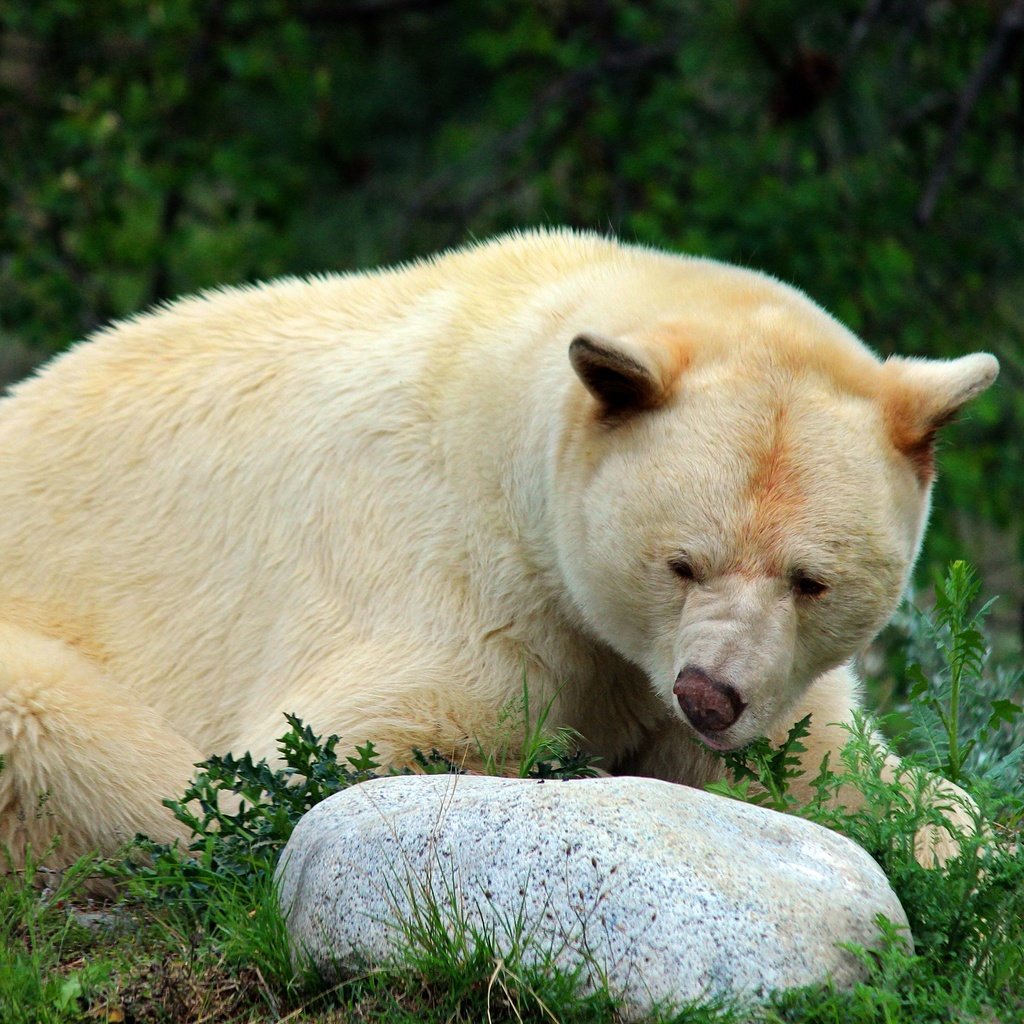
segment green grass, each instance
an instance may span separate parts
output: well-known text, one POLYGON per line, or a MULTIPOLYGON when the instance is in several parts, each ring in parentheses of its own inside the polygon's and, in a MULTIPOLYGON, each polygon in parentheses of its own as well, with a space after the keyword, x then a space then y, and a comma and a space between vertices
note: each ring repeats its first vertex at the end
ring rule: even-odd
POLYGON ((66 910, 66 904, 95 866, 84 858, 56 881, 56 888, 42 896, 24 880, 36 876, 35 866, 29 863, 24 875, 11 878, 0 887, 0 1019, 7 1024, 55 1024, 79 1019, 79 1011, 110 979, 110 965, 103 960, 92 961, 83 956, 90 940, 87 931, 76 924, 66 910))
MULTIPOLYGON (((502 935, 481 933, 459 918, 456 899, 441 907, 421 899, 414 919, 405 924, 404 951, 393 965, 378 965, 336 983, 295 968, 273 885, 273 866, 299 816, 330 793, 384 773, 370 743, 350 758, 337 754, 337 737, 322 739, 293 717, 281 742, 283 766, 275 768, 246 756, 211 758, 173 810, 196 834, 188 854, 140 839, 145 854, 102 865, 84 859, 58 878, 28 870, 0 882, 0 1018, 5 1024, 60 1024, 83 1021, 233 1024, 237 1022, 484 1022, 605 1022, 621 1020, 619 1007, 606 990, 589 991, 535 947, 519 921, 511 920, 502 935), (88 880, 100 870, 121 889, 119 905, 101 907, 108 928, 86 927, 88 880)), ((903 646, 921 667, 907 669, 908 698, 896 712, 912 764, 946 773, 973 795, 992 825, 941 869, 923 869, 913 857, 913 836, 920 827, 942 820, 927 805, 925 776, 902 787, 880 781, 880 752, 866 722, 856 724, 840 765, 827 765, 815 780, 820 799, 798 809, 788 795, 806 722, 798 725, 779 749, 762 742, 728 758, 732 779, 718 791, 805 815, 846 833, 876 857, 905 906, 916 942, 911 954, 888 923, 880 920, 880 947, 856 951, 865 964, 866 980, 847 993, 823 985, 777 994, 759 1008, 714 1004, 669 1008, 652 1015, 650 1024, 798 1024, 922 1024, 961 1021, 979 1024, 1020 1024, 1024 1017, 1024 854, 1015 844, 1024 818, 1024 719, 1011 697, 1020 692, 1020 666, 991 665, 975 584, 967 568, 957 563, 940 586, 935 613, 903 615, 903 646), (857 811, 836 811, 828 798, 840 785, 858 788, 864 803, 857 811)), ((525 691, 501 723, 503 737, 484 761, 500 774, 545 777, 593 773, 590 764, 576 754, 572 733, 545 731, 546 709, 532 716, 525 691)), ((422 771, 456 771, 448 761, 435 753, 416 755, 422 771)))

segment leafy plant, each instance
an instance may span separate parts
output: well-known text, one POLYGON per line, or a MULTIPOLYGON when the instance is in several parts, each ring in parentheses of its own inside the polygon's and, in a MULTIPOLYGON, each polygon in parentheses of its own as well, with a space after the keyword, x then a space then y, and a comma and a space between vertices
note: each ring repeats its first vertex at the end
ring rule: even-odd
MULTIPOLYGON (((803 777, 805 771, 800 756, 806 749, 801 741, 809 734, 812 715, 807 715, 792 726, 784 741, 776 747, 767 737, 760 737, 741 750, 724 752, 720 756, 727 773, 723 780, 712 782, 705 787, 708 791, 783 812, 797 811, 801 805, 790 789, 791 782, 803 777)), ((818 796, 817 804, 827 799, 827 792, 839 784, 830 770, 827 755, 812 786, 818 796)))
POLYGON ((906 705, 891 719, 895 727, 904 727, 903 745, 909 752, 923 755, 927 764, 957 783, 967 780, 991 793, 999 792, 1011 801, 1024 798, 1024 710, 1015 699, 1024 689, 1024 668, 991 665, 991 646, 984 624, 994 600, 976 608, 980 585, 969 566, 959 561, 952 563, 945 578, 936 584, 934 613, 926 614, 911 606, 898 619, 898 633, 909 660, 905 673, 910 685, 906 705))
MULTIPOLYGON (((319 737, 295 715, 284 715, 289 728, 278 743, 282 765, 274 768, 264 759, 254 760, 249 752, 239 757, 229 754, 211 757, 199 766, 199 772, 181 799, 164 801, 176 818, 190 829, 194 837, 186 851, 137 836, 137 855, 126 866, 136 880, 135 893, 151 895, 172 892, 199 916, 209 914, 210 894, 232 881, 244 885, 272 875, 278 857, 299 819, 313 806, 342 789, 392 772, 381 768, 373 742, 357 747, 354 754, 338 757, 339 736, 319 737)), ((413 756, 422 772, 458 772, 458 767, 435 751, 428 755, 415 751, 413 756)))
MULTIPOLYGON (((289 728, 279 741, 281 766, 272 766, 264 759, 254 760, 251 754, 213 756, 201 764, 197 776, 180 799, 164 801, 177 819, 189 828, 194 837, 185 851, 139 836, 128 868, 135 880, 135 894, 161 898, 171 892, 201 918, 210 916, 210 895, 232 880, 243 886, 272 875, 278 857, 303 813, 333 793, 368 780, 395 774, 395 769, 382 766, 373 742, 355 748, 355 754, 338 756, 339 736, 319 737, 295 715, 284 715, 289 728)), ((488 752, 479 746, 484 773, 529 778, 570 778, 596 774, 589 757, 578 750, 578 734, 569 729, 547 730, 552 702, 544 706, 535 720, 530 717, 529 699, 525 683, 521 697, 509 702, 500 717, 497 742, 488 752)), ((412 751, 416 771, 433 774, 462 772, 459 766, 435 750, 428 754, 412 751)))
POLYGON ((979 1019, 959 1015, 957 1009, 974 1005, 985 996, 979 984, 969 977, 963 979, 960 989, 954 996, 951 991, 951 979, 934 972, 926 960, 908 950, 904 934, 882 916, 878 922, 880 938, 877 947, 849 946, 863 965, 865 979, 847 991, 841 991, 829 984, 773 994, 768 1007, 756 1018, 758 1024, 782 1024, 787 1021, 802 1024, 847 1024, 853 1022, 896 1024, 914 1024, 979 1019))

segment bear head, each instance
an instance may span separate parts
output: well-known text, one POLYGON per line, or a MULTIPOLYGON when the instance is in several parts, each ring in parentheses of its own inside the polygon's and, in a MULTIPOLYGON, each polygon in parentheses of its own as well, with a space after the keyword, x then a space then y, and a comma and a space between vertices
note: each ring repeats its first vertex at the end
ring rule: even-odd
POLYGON ((571 342, 562 432, 554 446, 555 540, 559 568, 577 609, 595 634, 643 670, 660 697, 714 749, 735 749, 779 726, 814 679, 856 655, 888 620, 906 587, 928 517, 936 431, 996 378, 999 364, 987 353, 946 361, 894 358, 883 362, 805 296, 766 277, 704 261, 682 262, 687 274, 654 290, 639 282, 625 307, 592 311, 602 328, 580 330, 571 342))

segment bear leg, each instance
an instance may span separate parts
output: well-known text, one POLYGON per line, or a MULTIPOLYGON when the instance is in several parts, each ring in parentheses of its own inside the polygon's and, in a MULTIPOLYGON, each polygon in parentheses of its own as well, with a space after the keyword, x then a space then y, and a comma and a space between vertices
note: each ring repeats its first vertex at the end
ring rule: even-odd
POLYGON ((0 852, 6 849, 10 859, 0 856, 0 871, 23 866, 27 850, 51 865, 65 865, 89 851, 109 855, 140 831, 163 843, 188 838, 188 832, 161 803, 162 798, 181 796, 203 754, 173 730, 156 712, 139 702, 130 691, 106 677, 100 667, 72 646, 23 627, 0 621, 0 824, 0 852))
MULTIPOLYGON (((816 679, 791 719, 795 722, 811 712, 810 734, 802 741, 806 749, 801 756, 804 776, 791 784, 790 790, 801 802, 808 802, 813 795, 811 783, 818 773, 823 759, 828 753, 831 770, 839 772, 842 768, 840 755, 851 734, 841 725, 852 723, 854 709, 859 706, 857 681, 849 666, 842 666, 816 679)), ((883 738, 877 732, 873 738, 883 752, 882 778, 886 781, 896 781, 909 790, 917 786, 919 777, 924 786, 924 799, 940 809, 949 827, 925 826, 914 835, 914 850, 917 861, 927 867, 938 865, 959 854, 961 838, 974 835, 978 831, 980 820, 978 808, 970 796, 950 781, 927 773, 921 778, 921 769, 907 769, 897 755, 889 751, 883 738)), ((837 804, 851 808, 858 806, 862 799, 859 792, 844 786, 837 795, 837 804)), ((784 739, 788 729, 780 729, 772 738, 777 743, 784 739)))

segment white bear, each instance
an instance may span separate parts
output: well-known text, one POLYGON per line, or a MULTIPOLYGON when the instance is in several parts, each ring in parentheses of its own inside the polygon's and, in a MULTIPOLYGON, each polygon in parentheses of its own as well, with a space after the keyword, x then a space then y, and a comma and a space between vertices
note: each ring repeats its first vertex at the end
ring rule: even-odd
POLYGON ((734 749, 763 734, 777 736, 812 711, 811 763, 840 744, 858 694, 848 663, 889 618, 908 580, 928 514, 934 432, 997 376, 997 360, 981 353, 946 362, 878 358, 802 293, 756 272, 565 231, 521 233, 397 269, 212 291, 111 326, 62 355, 0 403, 0 798, 0 840, 19 859, 60 835, 59 859, 113 848, 139 830, 164 841, 181 834, 161 800, 181 794, 199 759, 228 751, 272 757, 288 711, 354 745, 372 739, 389 762, 434 747, 470 764, 496 733, 500 712, 527 682, 534 708, 552 702, 550 724, 574 726, 606 769, 700 785, 721 770, 709 749, 734 749))

